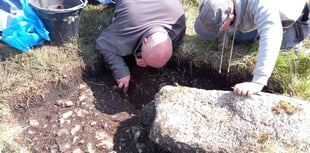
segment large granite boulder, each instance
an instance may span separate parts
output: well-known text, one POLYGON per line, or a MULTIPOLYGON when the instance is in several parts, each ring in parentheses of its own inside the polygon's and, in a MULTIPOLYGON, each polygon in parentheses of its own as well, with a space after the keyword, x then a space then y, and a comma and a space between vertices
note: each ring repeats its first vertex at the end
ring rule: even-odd
POLYGON ((310 102, 295 98, 286 96, 267 93, 260 93, 251 97, 239 96, 230 91, 207 90, 178 86, 164 86, 156 95, 153 101, 147 105, 142 109, 141 120, 143 127, 147 130, 149 138, 156 143, 162 148, 173 153, 208 152, 306 152, 310 152, 310 102))

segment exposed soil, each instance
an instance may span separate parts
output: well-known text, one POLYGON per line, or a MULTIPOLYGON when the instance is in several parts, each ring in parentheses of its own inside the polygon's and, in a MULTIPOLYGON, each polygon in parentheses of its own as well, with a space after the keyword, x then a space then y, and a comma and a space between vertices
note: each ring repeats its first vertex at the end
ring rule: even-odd
POLYGON ((15 104, 15 113, 19 116, 20 122, 26 124, 26 135, 29 140, 29 144, 33 153, 82 153, 86 152, 93 153, 110 153, 114 152, 123 153, 160 153, 164 152, 153 143, 149 141, 139 123, 139 117, 141 109, 144 105, 150 102, 161 87, 165 85, 172 85, 176 83, 187 86, 208 89, 229 89, 230 85, 223 82, 217 81, 219 76, 215 76, 208 72, 200 72, 194 69, 190 70, 180 65, 174 65, 169 63, 166 67, 159 70, 150 68, 140 68, 132 64, 133 58, 127 56, 126 61, 129 65, 131 72, 132 78, 127 95, 117 87, 114 80, 111 75, 110 71, 102 66, 95 73, 89 72, 85 72, 85 77, 78 81, 73 81, 66 86, 51 89, 50 93, 30 102, 28 106, 15 104))

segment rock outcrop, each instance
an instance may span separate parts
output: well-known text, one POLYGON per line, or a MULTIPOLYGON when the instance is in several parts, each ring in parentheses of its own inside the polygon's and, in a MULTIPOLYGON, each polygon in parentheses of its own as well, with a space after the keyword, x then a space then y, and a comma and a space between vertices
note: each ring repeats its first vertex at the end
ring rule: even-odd
POLYGON ((141 122, 143 126, 147 131, 150 139, 166 150, 175 153, 202 152, 287 152, 291 151, 296 152, 310 152, 310 102, 296 98, 262 92, 251 97, 239 96, 230 91, 207 90, 178 86, 164 86, 156 95, 153 101, 143 108, 141 116, 141 122))

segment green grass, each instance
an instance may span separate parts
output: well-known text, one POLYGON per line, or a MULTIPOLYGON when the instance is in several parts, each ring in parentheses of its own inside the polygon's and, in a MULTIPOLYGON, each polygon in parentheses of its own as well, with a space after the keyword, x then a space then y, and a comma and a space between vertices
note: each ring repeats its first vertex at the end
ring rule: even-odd
MULTIPOLYGON (((95 41, 101 31, 111 23, 112 15, 114 8, 110 6, 100 5, 95 6, 91 5, 87 5, 82 14, 79 30, 79 35, 78 39, 73 39, 72 42, 62 46, 51 46, 47 44, 40 47, 35 47, 28 53, 24 53, 16 50, 0 42, 0 57, 1 61, 0 66, 0 145, 0 151, 17 152, 27 152, 27 146, 25 146, 26 139, 22 134, 24 127, 19 125, 13 114, 9 105, 11 97, 17 95, 34 97, 42 95, 48 91, 40 88, 51 82, 56 86, 62 84, 66 84, 70 79, 70 75, 75 75, 71 72, 76 66, 82 69, 89 68, 94 71, 96 70, 96 65, 101 59, 95 48, 95 41)), ((297 60, 294 55, 281 53, 279 57, 273 74, 270 80, 270 91, 291 95, 310 100, 310 73, 309 55, 300 55, 297 60)), ((204 40, 196 35, 193 29, 194 22, 198 13, 198 9, 199 5, 202 0, 182 0, 186 14, 186 20, 187 28, 185 42, 181 48, 174 53, 174 58, 180 63, 187 61, 192 65, 198 67, 205 63, 212 65, 211 70, 218 71, 220 53, 217 49, 218 40, 210 41, 204 40)), ((234 50, 230 73, 225 72, 228 64, 229 50, 225 51, 223 63, 223 74, 231 78, 244 76, 246 77, 253 71, 256 61, 258 43, 250 46, 237 45, 234 50)), ((310 48, 310 41, 306 40, 304 44, 304 48, 310 48)), ((278 147, 270 147, 274 149, 278 147)))
MULTIPOLYGON (((272 75, 268 82, 267 91, 274 93, 287 94, 285 95, 295 96, 306 100, 310 100, 310 78, 310 55, 301 53, 301 55, 296 58, 292 51, 290 55, 286 52, 280 52, 279 56, 272 75)), ((193 29, 194 23, 197 16, 200 2, 199 0, 193 1, 187 0, 183 0, 184 7, 186 14, 186 20, 187 28, 185 42, 181 50, 179 50, 174 54, 179 61, 189 61, 191 65, 198 67, 206 63, 212 66, 210 70, 215 72, 219 70, 221 51, 217 48, 218 40, 210 41, 204 40, 196 35, 193 29)), ((250 80, 252 76, 250 76, 255 67, 258 47, 258 42, 248 46, 244 45, 234 45, 230 70, 229 74, 226 72, 228 67, 229 55, 230 49, 225 50, 223 59, 222 74, 230 81, 237 83, 237 81, 230 78, 240 78, 244 80, 250 80)), ((303 42, 303 50, 310 49, 310 38, 309 38, 303 42)))
POLYGON ((299 97, 305 99, 310 100, 310 60, 309 55, 307 55, 302 53, 298 56, 297 60, 295 55, 292 51, 288 53, 280 53, 279 57, 277 61, 273 75, 271 79, 273 79, 278 82, 279 82, 284 94, 287 94, 293 96, 299 97))
POLYGON ((261 148, 260 153, 303 153, 304 151, 303 149, 307 150, 307 146, 305 144, 301 143, 298 147, 294 148, 292 147, 288 147, 281 145, 276 142, 267 142, 267 143, 263 145, 262 150, 261 148))
POLYGON ((38 47, 34 47, 27 53, 19 51, 1 42, 0 45, 0 56, 1 60, 0 67, 0 144, 0 151, 2 152, 25 153, 30 152, 25 144, 26 144, 27 138, 23 136, 24 127, 20 125, 12 113, 12 109, 10 105, 13 100, 20 100, 20 105, 24 105, 28 106, 28 100, 24 101, 22 100, 25 98, 29 99, 44 95, 49 89, 48 85, 52 84, 55 88, 59 85, 67 84, 71 79, 71 77, 78 76, 79 78, 81 74, 75 74, 74 69, 85 69, 85 63, 92 66, 92 62, 99 57, 94 48, 94 42, 101 29, 93 30, 105 22, 104 21, 112 17, 108 13, 105 19, 102 15, 102 19, 97 15, 103 13, 103 10, 109 10, 106 12, 112 12, 113 8, 105 9, 105 6, 88 6, 83 13, 83 16, 80 23, 80 28, 81 30, 79 39, 74 39, 70 42, 62 46, 52 46, 48 44, 38 47))
POLYGON ((30 152, 27 146, 24 144, 25 138, 23 135, 24 129, 25 127, 20 126, 18 123, 12 123, 12 121, 10 121, 10 124, 0 124, 0 148, 1 152, 18 153, 30 153, 30 152))

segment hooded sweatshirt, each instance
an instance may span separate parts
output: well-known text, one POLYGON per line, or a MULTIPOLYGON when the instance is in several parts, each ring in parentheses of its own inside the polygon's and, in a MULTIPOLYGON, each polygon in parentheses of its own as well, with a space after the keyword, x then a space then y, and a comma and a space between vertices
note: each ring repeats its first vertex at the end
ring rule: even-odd
POLYGON ((234 26, 235 30, 239 30, 242 32, 248 32, 257 29, 259 36, 259 40, 258 57, 255 69, 254 68, 252 82, 260 83, 266 85, 268 80, 271 75, 279 53, 281 45, 283 33, 283 28, 288 27, 293 25, 301 15, 307 0, 235 0, 236 12, 236 19, 233 26, 234 26))

